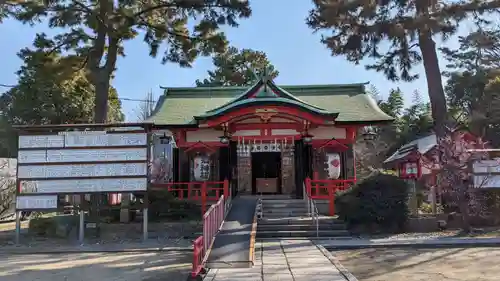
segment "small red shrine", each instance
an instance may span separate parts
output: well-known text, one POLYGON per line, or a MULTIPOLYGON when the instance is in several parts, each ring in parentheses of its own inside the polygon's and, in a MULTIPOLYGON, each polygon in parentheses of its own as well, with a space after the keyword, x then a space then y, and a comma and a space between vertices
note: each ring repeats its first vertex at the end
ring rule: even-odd
POLYGON ((165 88, 165 93, 160 99, 153 114, 147 121, 154 123, 157 130, 168 129, 175 144, 172 157, 173 171, 171 182, 190 185, 205 183, 206 188, 226 180, 233 194, 284 194, 299 198, 303 196, 303 185, 306 179, 354 182, 356 177, 353 147, 358 129, 365 126, 378 125, 392 122, 393 118, 382 112, 375 102, 365 91, 365 84, 278 86, 265 74, 250 87, 211 87, 165 88))

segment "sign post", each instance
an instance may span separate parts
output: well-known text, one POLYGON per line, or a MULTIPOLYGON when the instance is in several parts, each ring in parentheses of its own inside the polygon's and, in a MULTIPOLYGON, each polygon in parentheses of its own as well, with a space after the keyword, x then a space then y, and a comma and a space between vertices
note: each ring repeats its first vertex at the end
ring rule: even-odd
POLYGON ((402 163, 399 167, 400 171, 399 172, 399 176, 404 179, 406 179, 409 184, 410 188, 409 195, 409 204, 410 210, 412 215, 418 215, 418 200, 417 193, 416 182, 420 175, 420 170, 419 161, 410 161, 402 163))

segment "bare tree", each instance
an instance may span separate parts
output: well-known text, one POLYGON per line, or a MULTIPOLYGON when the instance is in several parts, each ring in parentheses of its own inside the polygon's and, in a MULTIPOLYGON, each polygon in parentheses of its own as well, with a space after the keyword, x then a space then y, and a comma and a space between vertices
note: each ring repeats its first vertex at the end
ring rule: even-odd
POLYGON ((16 163, 15 159, 3 158, 0 161, 0 219, 6 218, 14 213, 14 203, 16 190, 15 187, 15 175, 16 163))
POLYGON ((136 112, 138 120, 142 121, 145 120, 151 116, 155 108, 155 105, 156 101, 153 93, 152 90, 151 90, 146 93, 144 100, 140 102, 139 106, 137 107, 136 112))
MULTIPOLYGON (((438 185, 442 188, 448 203, 457 206, 462 216, 464 231, 470 231, 470 221, 469 216, 471 213, 481 215, 485 207, 480 195, 471 188, 473 186, 471 182, 473 175, 472 165, 474 162, 488 158, 488 153, 483 151, 486 144, 482 139, 471 134, 457 129, 446 128, 447 133, 438 145, 433 164, 431 168, 437 172, 438 178, 438 185)), ((485 183, 481 182, 479 188, 485 183)), ((478 189, 477 183, 473 185, 478 189)))

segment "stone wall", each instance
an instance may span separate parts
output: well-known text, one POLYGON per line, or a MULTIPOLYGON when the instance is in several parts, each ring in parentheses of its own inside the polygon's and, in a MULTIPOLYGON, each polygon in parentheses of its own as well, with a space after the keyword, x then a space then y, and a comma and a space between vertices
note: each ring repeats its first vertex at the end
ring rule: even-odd
POLYGON ((295 159, 293 150, 293 146, 287 149, 284 149, 281 153, 281 177, 282 193, 285 194, 295 195, 296 191, 295 182, 295 173, 294 175, 295 167, 295 159))

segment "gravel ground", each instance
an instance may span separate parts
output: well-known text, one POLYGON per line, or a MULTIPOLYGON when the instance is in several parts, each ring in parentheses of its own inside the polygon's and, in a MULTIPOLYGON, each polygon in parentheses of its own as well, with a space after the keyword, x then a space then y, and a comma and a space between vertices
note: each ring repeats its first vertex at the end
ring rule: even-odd
POLYGON ((396 234, 376 235, 362 236, 359 238, 370 238, 375 239, 379 238, 386 239, 422 239, 429 238, 427 239, 438 238, 449 238, 453 237, 458 238, 470 237, 483 238, 500 238, 500 227, 489 227, 483 228, 473 229, 472 233, 465 234, 460 230, 446 230, 437 232, 415 233, 402 233, 396 234))
POLYGON ((369 249, 338 251, 332 251, 333 255, 355 276, 361 281, 390 281, 394 280, 417 281, 425 281, 429 280, 436 281, 494 281, 499 280, 500 272, 500 248, 429 249, 406 249, 369 249))
POLYGON ((5 281, 97 281, 182 281, 187 280, 191 267, 192 253, 171 251, 169 252, 133 253, 115 253, 109 254, 103 253, 81 254, 75 253, 71 254, 25 255, 0 256, 0 280, 5 281))

